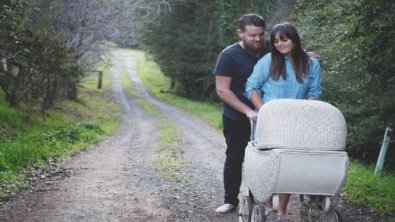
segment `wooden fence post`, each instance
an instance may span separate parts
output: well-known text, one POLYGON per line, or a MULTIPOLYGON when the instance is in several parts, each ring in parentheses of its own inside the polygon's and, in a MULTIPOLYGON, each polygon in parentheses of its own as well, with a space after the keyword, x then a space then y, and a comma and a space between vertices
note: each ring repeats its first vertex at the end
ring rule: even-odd
POLYGON ((103 72, 104 71, 98 71, 98 89, 101 89, 102 87, 103 72))

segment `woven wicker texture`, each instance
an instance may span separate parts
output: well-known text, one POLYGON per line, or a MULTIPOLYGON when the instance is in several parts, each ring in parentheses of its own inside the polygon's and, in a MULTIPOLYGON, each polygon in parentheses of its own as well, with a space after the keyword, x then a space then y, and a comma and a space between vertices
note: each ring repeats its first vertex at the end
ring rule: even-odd
POLYGON ((255 138, 258 148, 281 148, 301 150, 320 150, 324 151, 337 150, 341 151, 345 150, 347 131, 346 122, 341 112, 335 107, 328 103, 322 101, 312 100, 280 99, 276 99, 264 104, 260 109, 258 113, 258 119, 255 134, 255 138))
POLYGON ((253 194, 255 199, 262 202, 266 201, 272 194, 276 183, 278 172, 277 174, 279 160, 278 162, 279 156, 274 152, 259 151, 249 143, 246 149, 245 153, 245 157, 243 167, 243 180, 248 188, 250 189, 253 194))
POLYGON ((341 190, 347 174, 348 158, 347 153, 343 151, 307 151, 280 149, 266 150, 265 151, 259 150, 250 143, 246 149, 243 171, 243 181, 253 194, 255 199, 261 202, 268 200, 273 193, 293 193, 318 195, 335 196, 341 190))

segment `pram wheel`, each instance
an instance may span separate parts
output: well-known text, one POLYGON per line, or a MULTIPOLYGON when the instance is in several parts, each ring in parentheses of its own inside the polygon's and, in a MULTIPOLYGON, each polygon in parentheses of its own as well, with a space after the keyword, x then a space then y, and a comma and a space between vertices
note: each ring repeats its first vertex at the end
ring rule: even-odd
POLYGON ((342 218, 339 212, 332 207, 330 203, 330 196, 310 195, 300 195, 300 200, 302 205, 301 210, 301 214, 304 222, 343 222, 342 218))
POLYGON ((325 213, 323 221, 326 222, 343 222, 343 220, 340 213, 336 210, 331 207, 328 212, 325 213))
POLYGON ((265 209, 265 207, 258 204, 256 204, 253 208, 251 218, 251 222, 266 222, 265 209))
POLYGON ((248 196, 244 196, 240 204, 239 205, 239 222, 249 222, 251 221, 252 207, 252 202, 250 197, 248 196))

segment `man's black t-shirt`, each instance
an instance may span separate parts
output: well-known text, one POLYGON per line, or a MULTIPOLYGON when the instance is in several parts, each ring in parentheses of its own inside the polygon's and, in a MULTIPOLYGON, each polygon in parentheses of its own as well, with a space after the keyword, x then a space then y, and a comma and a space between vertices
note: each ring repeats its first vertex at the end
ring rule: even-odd
MULTIPOLYGON (((236 44, 231 45, 226 48, 219 54, 216 65, 214 71, 215 75, 227 76, 232 78, 231 82, 230 89, 236 96, 241 101, 250 107, 254 108, 253 104, 243 95, 245 91, 245 85, 248 78, 251 74, 256 63, 262 57, 257 57, 249 53, 241 47, 239 43, 234 43, 236 44)), ((229 118, 234 119, 241 119, 246 117, 246 115, 238 111, 224 102, 223 103, 223 115, 229 118)), ((269 52, 270 52, 270 41, 267 40, 265 43, 265 48, 262 56, 269 52)))

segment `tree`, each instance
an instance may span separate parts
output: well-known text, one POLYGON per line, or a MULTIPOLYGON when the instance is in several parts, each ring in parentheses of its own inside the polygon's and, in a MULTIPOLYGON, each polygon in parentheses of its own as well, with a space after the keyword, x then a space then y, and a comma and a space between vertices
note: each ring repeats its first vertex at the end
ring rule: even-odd
POLYGON ((324 79, 324 92, 323 99, 339 107, 345 116, 348 123, 348 152, 352 157, 372 162, 377 160, 378 146, 382 138, 385 128, 393 124, 395 120, 395 97, 395 67, 393 62, 395 58, 395 41, 393 37, 393 31, 395 27, 395 19, 392 15, 395 9, 395 5, 390 1, 379 0, 343 1, 324 1, 318 0, 313 4, 307 1, 299 1, 299 14, 296 15, 301 23, 301 28, 315 50, 319 51, 322 59, 324 79), (304 18, 309 18, 307 22, 304 18))
POLYGON ((171 78, 172 82, 171 90, 176 93, 184 96, 199 99, 201 94, 205 92, 208 86, 204 83, 208 73, 211 73, 212 66, 212 61, 216 59, 213 48, 216 47, 216 42, 215 23, 207 14, 215 14, 215 8, 208 2, 200 2, 202 5, 192 3, 175 6, 171 12, 163 12, 153 20, 148 22, 145 30, 140 41, 143 45, 143 49, 150 54, 163 73, 171 78))
POLYGON ((38 31, 34 32, 25 26, 28 20, 24 15, 31 10, 26 1, 11 1, 10 3, 1 5, 1 27, 0 38, 2 42, 7 43, 0 48, 3 64, 0 69, 0 87, 5 93, 7 102, 12 106, 18 106, 21 102, 33 104, 40 102, 43 110, 47 109, 53 105, 55 98, 57 98, 65 88, 64 83, 77 80, 81 73, 78 64, 69 57, 74 52, 64 44, 45 32, 38 31))
POLYGON ((212 72, 219 52, 226 46, 237 41, 235 30, 237 19, 244 14, 254 12, 260 14, 267 14, 276 1, 267 1, 263 2, 234 0, 230 1, 220 0, 213 1, 205 0, 202 0, 191 3, 186 3, 174 6, 171 11, 162 12, 145 23, 139 43, 141 43, 143 48, 159 66, 162 72, 171 79, 172 84, 170 92, 183 96, 199 100, 206 100, 217 99, 214 89, 214 80, 212 72))
MULTIPOLYGON (((30 18, 34 18, 31 26, 40 26, 44 26, 51 29, 58 39, 65 42, 68 46, 74 48, 74 59, 85 65, 84 71, 90 71, 97 62, 102 61, 102 55, 109 51, 106 43, 113 42, 123 45, 138 45, 135 39, 138 37, 141 26, 141 18, 149 18, 145 15, 153 14, 156 10, 169 10, 173 6, 185 2, 190 2, 190 0, 108 0, 83 1, 65 0, 66 1, 43 0, 38 0, 35 5, 41 9, 41 14, 32 14, 30 18)), ((74 83, 69 85, 69 98, 74 99, 77 97, 76 84, 74 83)))
POLYGON ((2 2, 0 38, 3 44, 0 50, 3 59, 7 64, 0 72, 0 86, 6 94, 6 98, 10 105, 16 106, 21 102, 29 103, 40 102, 43 109, 47 109, 52 107, 56 99, 62 99, 67 95, 68 99, 77 100, 77 84, 82 77, 83 72, 90 71, 95 64, 102 60, 102 54, 108 52, 107 43, 112 42, 123 44, 127 41, 133 40, 131 44, 135 44, 134 38, 138 33, 140 12, 144 11, 148 14, 162 8, 170 9, 173 4, 178 4, 188 0, 179 1, 171 0, 117 0, 71 1, 37 0, 31 1, 20 0, 2 2))

